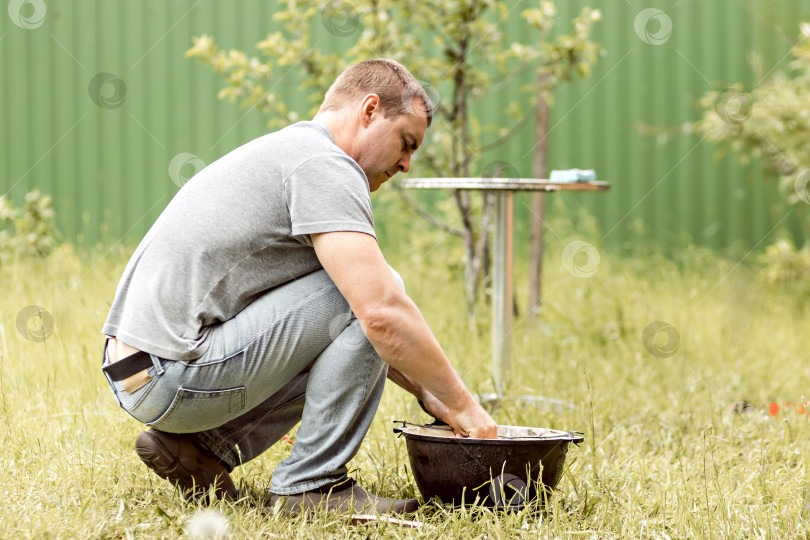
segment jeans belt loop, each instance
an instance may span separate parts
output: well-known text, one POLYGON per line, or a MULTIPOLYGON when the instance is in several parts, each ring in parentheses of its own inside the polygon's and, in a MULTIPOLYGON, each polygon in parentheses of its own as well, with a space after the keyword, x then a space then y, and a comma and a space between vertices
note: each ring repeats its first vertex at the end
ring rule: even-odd
POLYGON ((159 358, 155 355, 150 354, 153 364, 155 367, 157 376, 158 375, 162 375, 164 374, 164 370, 161 363, 159 358))

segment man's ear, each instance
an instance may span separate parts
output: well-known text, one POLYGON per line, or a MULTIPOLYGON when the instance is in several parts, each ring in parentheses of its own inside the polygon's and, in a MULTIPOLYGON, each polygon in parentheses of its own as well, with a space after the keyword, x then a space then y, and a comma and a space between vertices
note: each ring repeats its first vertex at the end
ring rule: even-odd
POLYGON ((365 97, 361 103, 360 116, 361 122, 364 127, 367 127, 374 120, 375 116, 381 114, 381 100, 377 94, 372 93, 365 96, 365 97))

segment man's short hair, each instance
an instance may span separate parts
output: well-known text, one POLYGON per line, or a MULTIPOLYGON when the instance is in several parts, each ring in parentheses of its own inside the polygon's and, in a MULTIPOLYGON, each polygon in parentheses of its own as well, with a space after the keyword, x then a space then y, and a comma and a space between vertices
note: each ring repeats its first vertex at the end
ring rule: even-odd
POLYGON ((428 127, 431 123, 433 111, 429 97, 423 87, 405 67, 398 62, 388 59, 377 58, 364 61, 347 68, 336 80, 326 93, 320 111, 338 109, 351 102, 372 93, 379 95, 385 118, 407 113, 426 117, 428 127), (414 107, 414 99, 421 99, 423 110, 414 107))

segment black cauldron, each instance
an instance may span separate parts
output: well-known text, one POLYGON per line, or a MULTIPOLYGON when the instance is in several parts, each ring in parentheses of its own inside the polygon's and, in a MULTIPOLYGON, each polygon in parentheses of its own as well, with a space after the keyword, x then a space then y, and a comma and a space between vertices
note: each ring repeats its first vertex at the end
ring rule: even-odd
POLYGON ((580 444, 585 438, 579 433, 540 428, 513 426, 498 426, 499 439, 456 438, 449 426, 409 425, 403 422, 402 427, 395 427, 394 432, 405 436, 412 471, 419 490, 426 501, 435 497, 444 503, 461 504, 479 504, 504 508, 520 508, 539 495, 543 489, 552 490, 557 486, 562 474, 569 443, 580 444))

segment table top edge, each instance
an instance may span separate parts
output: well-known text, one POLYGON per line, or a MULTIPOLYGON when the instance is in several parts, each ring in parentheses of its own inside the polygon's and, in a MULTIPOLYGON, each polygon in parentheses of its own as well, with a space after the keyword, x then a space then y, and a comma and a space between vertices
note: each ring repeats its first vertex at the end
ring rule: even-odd
POLYGON ((571 182, 553 182, 547 179, 506 179, 496 178, 492 179, 472 178, 409 178, 401 180, 401 186, 405 188, 426 189, 434 188, 439 189, 463 189, 516 191, 523 190, 551 191, 560 190, 609 190, 610 184, 605 181, 571 182))

